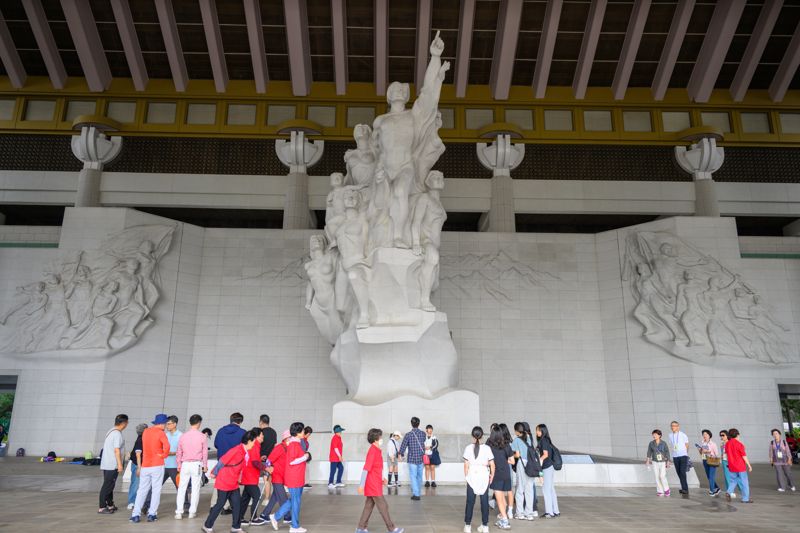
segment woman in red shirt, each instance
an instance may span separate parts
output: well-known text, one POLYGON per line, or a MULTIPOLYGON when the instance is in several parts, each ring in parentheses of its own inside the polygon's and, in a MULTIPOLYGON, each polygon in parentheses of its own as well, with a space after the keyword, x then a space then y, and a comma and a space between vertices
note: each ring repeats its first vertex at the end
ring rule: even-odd
POLYGON ((383 485, 387 481, 382 476, 383 471, 382 448, 382 433, 380 429, 373 428, 368 431, 368 440, 370 444, 365 463, 358 492, 366 497, 365 505, 357 528, 356 533, 367 533, 368 522, 374 507, 377 506, 389 533, 402 533, 405 529, 395 527, 389 515, 388 506, 383 495, 383 485))
POLYGON ((735 427, 728 430, 729 439, 725 445, 725 453, 727 456, 727 464, 730 475, 731 482, 726 493, 726 499, 730 502, 738 484, 742 494, 742 503, 752 503, 749 492, 749 482, 748 471, 752 471, 752 467, 747 457, 745 447, 741 442, 739 438, 739 431, 735 427))
MULTIPOLYGON (((231 533, 241 533, 240 512, 241 496, 239 492, 239 480, 245 465, 249 462, 249 452, 253 447, 258 436, 256 432, 248 431, 242 438, 242 444, 232 448, 219 459, 218 464, 208 477, 215 478, 215 487, 218 495, 217 500, 202 528, 206 533, 213 533, 213 525, 226 502, 230 499, 232 511, 232 522, 231 533)), ((258 459, 258 451, 254 451, 252 456, 258 459)))

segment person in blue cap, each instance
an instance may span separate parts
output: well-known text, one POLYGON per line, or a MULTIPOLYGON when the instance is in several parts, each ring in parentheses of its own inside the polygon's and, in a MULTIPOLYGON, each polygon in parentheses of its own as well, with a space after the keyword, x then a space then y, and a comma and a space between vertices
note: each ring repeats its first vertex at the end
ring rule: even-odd
POLYGON ((329 456, 330 468, 328 489, 345 486, 342 480, 344 470, 343 463, 343 443, 341 433, 346 430, 338 424, 333 429, 334 434, 331 439, 329 456), (336 483, 333 482, 336 475, 336 483))
POLYGON ((134 523, 140 522, 140 515, 148 493, 152 488, 152 493, 147 518, 148 523, 157 520, 157 512, 160 501, 161 491, 165 469, 165 460, 170 454, 170 444, 164 431, 168 418, 166 414, 157 414, 149 428, 145 429, 142 435, 142 441, 143 447, 141 468, 137 472, 140 478, 140 482, 130 521, 134 523))

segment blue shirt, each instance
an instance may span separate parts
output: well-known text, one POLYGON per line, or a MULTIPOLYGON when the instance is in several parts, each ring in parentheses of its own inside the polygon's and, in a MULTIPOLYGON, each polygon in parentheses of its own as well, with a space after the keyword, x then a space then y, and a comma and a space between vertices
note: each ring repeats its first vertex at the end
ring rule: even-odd
MULTIPOLYGON (((523 465, 527 463, 528 457, 527 445, 526 445, 524 440, 520 437, 515 437, 511 444, 511 447, 514 452, 519 452, 523 465)), ((532 442, 528 444, 532 446, 532 442)))
POLYGON ((426 434, 418 428, 414 428, 404 436, 400 449, 400 455, 406 455, 406 450, 408 451, 407 458, 407 462, 410 464, 423 464, 424 447, 424 443, 426 439, 426 434))
MULTIPOLYGON (((178 444, 182 431, 177 430, 173 434, 168 431, 164 431, 170 444, 170 453, 172 454, 177 452, 178 444)), ((164 464, 165 468, 177 468, 177 463, 176 456, 172 455, 166 458, 164 464)))

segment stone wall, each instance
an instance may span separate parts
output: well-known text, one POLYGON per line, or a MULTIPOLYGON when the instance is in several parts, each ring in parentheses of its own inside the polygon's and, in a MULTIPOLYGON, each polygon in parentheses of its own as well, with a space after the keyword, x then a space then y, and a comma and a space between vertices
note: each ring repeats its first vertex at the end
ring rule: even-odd
MULTIPOLYGON (((446 313, 459 356, 461 386, 481 395, 481 423, 526 421, 547 423, 557 444, 564 450, 629 457, 640 457, 654 427, 666 430, 671 419, 679 419, 692 440, 702 428, 739 427, 747 444, 759 444, 780 421, 777 384, 800 383, 800 364, 776 366, 757 363, 703 365, 682 360, 642 338, 643 326, 631 315, 636 300, 629 280, 623 280, 625 239, 632 231, 668 231, 718 260, 763 295, 775 317, 791 329, 794 355, 800 344, 800 260, 741 258, 733 219, 673 218, 597 235, 538 234, 443 233, 440 284, 433 303, 446 313)), ((159 264, 161 297, 153 311, 155 323, 132 348, 100 360, 88 360, 73 352, 57 356, 0 354, 0 373, 20 376, 11 430, 11 448, 24 447, 33 455, 53 450, 65 455, 96 451, 115 414, 126 411, 134 423, 149 421, 157 411, 177 414, 183 424, 190 413, 199 412, 212 429, 223 425, 232 411, 241 411, 250 427, 261 413, 270 413, 278 430, 299 419, 319 431, 315 446, 326 446, 333 404, 345 398, 345 388, 329 361, 330 348, 303 307, 305 287, 303 264, 312 230, 202 229, 127 209, 85 208, 67 210, 58 249, 0 248, 0 309, 6 309, 17 286, 40 279, 43 268, 71 250, 94 249, 110 233, 142 224, 177 224, 171 248, 159 264)), ((757 449, 750 457, 762 460, 757 449)))

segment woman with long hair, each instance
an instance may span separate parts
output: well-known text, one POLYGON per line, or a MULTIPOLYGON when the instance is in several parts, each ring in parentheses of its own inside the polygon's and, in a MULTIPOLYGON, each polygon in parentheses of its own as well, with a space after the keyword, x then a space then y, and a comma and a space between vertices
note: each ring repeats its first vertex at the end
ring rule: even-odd
POLYGON ((533 447, 533 439, 530 427, 527 422, 516 422, 514 426, 515 437, 511 444, 516 462, 516 499, 517 511, 514 518, 519 519, 534 520, 538 515, 536 508, 535 478, 527 475, 525 468, 528 462, 528 449, 533 447))
POLYGON ((558 505, 557 496, 554 485, 554 480, 555 470, 553 460, 555 446, 554 448, 547 426, 544 424, 540 424, 536 426, 536 433, 538 441, 537 451, 539 452, 543 476, 543 495, 545 502, 545 518, 552 518, 560 516, 558 505))
POLYGON ((487 444, 492 451, 495 465, 495 470, 494 477, 490 486, 493 490, 496 498, 499 515, 498 521, 494 524, 501 529, 510 529, 507 503, 507 499, 511 492, 511 470, 510 466, 513 461, 513 453, 499 425, 493 424, 487 444))
MULTIPOLYGON (((514 488, 516 481, 514 466, 515 461, 513 457, 508 467, 511 481, 511 488, 507 496, 507 514, 510 520, 514 515, 514 488)), ((510 446, 513 440, 509 427, 504 423, 500 423, 498 426, 503 435, 506 444, 510 446)))
POLYGON ((482 524, 477 529, 478 533, 488 533, 489 509, 488 488, 493 479, 495 471, 494 457, 490 448, 480 442, 484 434, 481 427, 477 426, 471 431, 472 443, 465 448, 463 456, 465 477, 467 482, 467 492, 464 533, 471 533, 471 524, 476 496, 480 498, 482 524))

